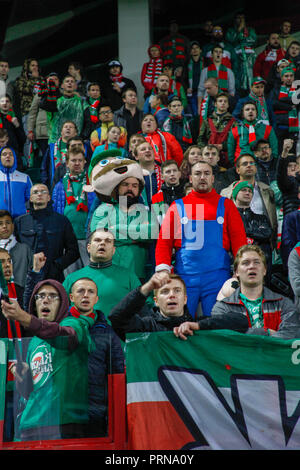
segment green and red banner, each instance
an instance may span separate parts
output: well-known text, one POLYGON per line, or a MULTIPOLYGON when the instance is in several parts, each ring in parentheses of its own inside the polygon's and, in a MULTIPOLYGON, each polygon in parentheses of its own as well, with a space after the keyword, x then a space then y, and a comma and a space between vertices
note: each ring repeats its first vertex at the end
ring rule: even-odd
POLYGON ((127 406, 129 441, 129 450, 172 450, 183 449, 242 450, 300 450, 300 339, 288 340, 236 333, 226 330, 218 331, 199 331, 185 341, 178 339, 170 332, 127 335, 126 348, 127 380, 127 406))

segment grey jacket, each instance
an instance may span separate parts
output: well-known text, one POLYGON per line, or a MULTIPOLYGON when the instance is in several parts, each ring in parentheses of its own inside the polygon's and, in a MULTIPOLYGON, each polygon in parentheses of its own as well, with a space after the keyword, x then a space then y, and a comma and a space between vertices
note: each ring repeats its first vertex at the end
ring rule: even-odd
MULTIPOLYGON (((252 328, 249 321, 249 328, 246 334, 268 335, 266 330, 269 328, 274 330, 277 332, 271 337, 275 337, 283 339, 291 339, 300 337, 300 316, 296 306, 290 299, 274 292, 264 286, 263 293, 263 302, 262 306, 264 321, 264 328, 252 328)), ((246 308, 239 296, 240 292, 240 288, 237 288, 233 294, 229 297, 225 298, 221 301, 217 301, 212 310, 211 315, 213 318, 221 315, 233 313, 248 316, 248 313, 246 308)))
POLYGON ((35 139, 44 139, 48 140, 48 131, 47 116, 47 112, 39 107, 40 101, 40 97, 35 93, 28 115, 27 125, 28 131, 33 131, 35 139))
POLYGON ((300 308, 300 257, 298 253, 299 248, 294 247, 291 251, 288 258, 288 274, 290 283, 295 296, 295 303, 297 306, 299 311, 300 311, 299 306, 300 308))

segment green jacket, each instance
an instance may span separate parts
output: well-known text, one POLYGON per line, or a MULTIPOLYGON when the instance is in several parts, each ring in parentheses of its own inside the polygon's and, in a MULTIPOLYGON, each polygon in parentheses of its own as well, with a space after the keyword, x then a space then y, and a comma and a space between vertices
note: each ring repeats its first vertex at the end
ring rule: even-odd
POLYGON ((63 286, 68 294, 70 293, 73 283, 79 279, 87 277, 93 280, 99 288, 99 299, 94 308, 102 311, 107 319, 112 308, 117 304, 132 290, 139 286, 140 282, 136 275, 133 271, 113 263, 111 266, 105 267, 98 267, 86 266, 68 275, 63 282, 63 286))
POLYGON ((157 239, 159 227, 156 217, 148 209, 144 204, 137 204, 133 206, 126 212, 120 209, 119 204, 109 204, 103 203, 95 211, 92 217, 91 224, 91 233, 98 228, 107 228, 113 232, 115 236, 115 241, 116 251, 113 257, 114 264, 134 271, 139 279, 144 279, 146 275, 146 266, 148 258, 148 250, 150 243, 157 239))
MULTIPOLYGON (((228 158, 232 165, 234 164, 235 160, 239 157, 241 153, 248 152, 253 153, 249 141, 249 129, 247 121, 245 120, 230 129, 227 142, 228 150, 228 158)), ((262 139, 265 139, 269 141, 272 150, 272 154, 276 159, 278 156, 278 142, 277 137, 274 130, 271 126, 266 125, 261 122, 255 121, 253 125, 255 133, 255 141, 262 139)), ((254 142, 251 143, 253 146, 254 142)))
POLYGON ((47 340, 36 336, 31 339, 28 348, 26 361, 30 368, 33 385, 33 390, 29 396, 21 416, 19 427, 20 431, 28 429, 49 426, 57 426, 70 423, 88 423, 88 370, 87 366, 88 354, 94 350, 94 345, 89 334, 89 328, 95 323, 92 318, 81 315, 77 318, 69 316, 60 321, 60 326, 71 326, 76 332, 79 344, 76 349, 70 350, 68 338, 58 337, 47 340))
MULTIPOLYGON (((197 142, 197 145, 201 148, 205 147, 209 142, 212 133, 211 130, 208 119, 203 121, 200 130, 197 142)), ((222 132, 233 117, 229 112, 225 113, 226 114, 219 115, 214 111, 211 116, 210 116, 217 131, 222 132)), ((222 150, 225 151, 227 150, 227 138, 222 143, 222 150)), ((214 143, 219 143, 218 141, 214 143)), ((231 124, 234 125, 235 123, 231 124)))

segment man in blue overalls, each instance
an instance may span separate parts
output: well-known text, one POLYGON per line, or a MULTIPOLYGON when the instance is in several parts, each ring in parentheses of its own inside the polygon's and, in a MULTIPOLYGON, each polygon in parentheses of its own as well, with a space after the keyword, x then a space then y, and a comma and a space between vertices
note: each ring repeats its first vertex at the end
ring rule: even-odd
POLYGON ((239 247, 246 244, 246 235, 241 217, 234 204, 230 199, 222 197, 213 189, 214 178, 212 167, 203 160, 193 165, 190 178, 193 188, 192 192, 182 199, 176 200, 169 208, 162 225, 156 249, 156 271, 166 270, 171 271, 172 267, 172 251, 175 247, 175 261, 174 270, 186 283, 188 299, 187 303, 190 314, 196 317, 199 302, 201 302, 202 314, 208 317, 216 300, 217 295, 223 284, 231 275, 230 250, 234 256, 239 247))

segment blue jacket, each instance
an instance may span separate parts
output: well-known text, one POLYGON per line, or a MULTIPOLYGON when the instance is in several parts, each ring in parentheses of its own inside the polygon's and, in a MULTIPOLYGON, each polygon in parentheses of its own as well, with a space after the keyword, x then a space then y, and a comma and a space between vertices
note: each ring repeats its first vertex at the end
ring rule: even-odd
MULTIPOLYGON (((30 198, 30 191, 32 186, 32 182, 30 178, 27 174, 17 170, 17 157, 13 148, 9 147, 12 151, 14 156, 14 164, 11 168, 4 167, 0 160, 0 209, 9 211, 13 218, 26 213, 26 203, 30 198)), ((0 149, 0 155, 2 151, 5 146, 0 149)))
MULTIPOLYGON (((54 153, 55 143, 49 143, 48 147, 44 155, 42 160, 40 172, 41 182, 47 185, 49 189, 51 188, 55 171, 54 157, 54 153)), ((91 149, 89 143, 85 142, 84 146, 85 148, 85 153, 87 162, 89 162, 91 157, 91 149)))
MULTIPOLYGON (((232 113, 233 117, 235 117, 238 121, 242 121, 241 113, 244 102, 245 103, 249 101, 253 101, 250 95, 247 96, 239 99, 232 113)), ((276 129, 276 116, 273 109, 272 103, 270 99, 266 99, 267 110, 269 118, 270 125, 275 129, 276 129)))
MULTIPOLYGON (((65 203, 66 203, 65 192, 62 179, 54 186, 54 188, 52 193, 53 209, 54 211, 60 214, 64 215, 65 203)), ((87 192, 88 208, 90 210, 93 202, 96 196, 97 195, 94 192, 88 193, 87 192)))

